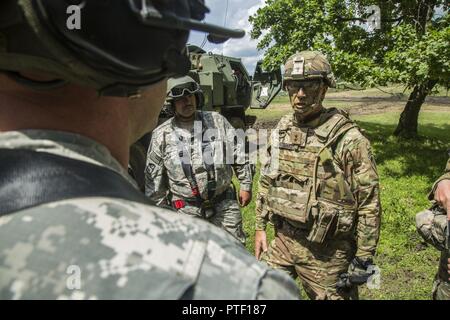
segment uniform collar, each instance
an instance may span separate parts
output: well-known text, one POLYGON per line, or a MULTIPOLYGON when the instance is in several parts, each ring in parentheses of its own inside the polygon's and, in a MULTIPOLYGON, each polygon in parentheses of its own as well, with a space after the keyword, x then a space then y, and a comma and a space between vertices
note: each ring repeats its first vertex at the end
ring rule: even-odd
POLYGON ((32 150, 38 152, 45 152, 73 159, 90 163, 108 168, 118 173, 128 180, 131 184, 136 185, 125 169, 120 164, 111 154, 105 146, 83 135, 67 132, 51 130, 46 130, 26 129, 28 130, 11 131, 0 133, 0 148, 13 149, 23 149, 32 150))

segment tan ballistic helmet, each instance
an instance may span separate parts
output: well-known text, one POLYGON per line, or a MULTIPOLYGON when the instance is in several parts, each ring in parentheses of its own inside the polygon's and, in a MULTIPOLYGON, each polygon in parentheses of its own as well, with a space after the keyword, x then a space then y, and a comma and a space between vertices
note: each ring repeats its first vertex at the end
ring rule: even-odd
POLYGON ((285 69, 283 79, 283 87, 285 81, 294 80, 300 81, 304 80, 323 79, 328 86, 329 87, 336 87, 336 82, 330 64, 325 56, 319 52, 315 51, 302 51, 289 57, 285 64, 285 69))

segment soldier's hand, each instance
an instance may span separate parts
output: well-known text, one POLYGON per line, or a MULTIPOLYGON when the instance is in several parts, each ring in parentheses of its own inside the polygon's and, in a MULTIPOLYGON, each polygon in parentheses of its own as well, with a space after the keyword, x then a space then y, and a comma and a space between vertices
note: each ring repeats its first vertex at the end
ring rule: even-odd
POLYGON ((252 195, 251 191, 246 191, 240 190, 239 195, 239 201, 242 207, 243 207, 247 206, 250 202, 252 197, 252 195))
POLYGON ((256 231, 255 232, 255 256, 259 261, 262 252, 267 252, 268 248, 267 247, 267 243, 266 232, 262 230, 258 230, 256 231))
POLYGON ((446 179, 439 182, 436 189, 435 194, 435 200, 446 210, 448 219, 450 220, 450 180, 446 179))
POLYGON ((343 273, 339 275, 339 279, 337 283, 337 288, 343 289, 345 288, 349 288, 355 285, 361 285, 367 283, 372 275, 374 275, 375 271, 374 269, 375 265, 373 263, 372 258, 365 258, 367 259, 355 257, 350 264, 347 272, 343 273))

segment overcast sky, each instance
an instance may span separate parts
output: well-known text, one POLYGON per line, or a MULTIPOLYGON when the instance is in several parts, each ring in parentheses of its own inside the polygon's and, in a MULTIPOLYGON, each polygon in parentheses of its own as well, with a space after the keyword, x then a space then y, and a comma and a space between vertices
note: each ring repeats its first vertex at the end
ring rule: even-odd
MULTIPOLYGON (((250 75, 253 75, 256 63, 258 60, 262 59, 263 53, 256 50, 257 41, 251 40, 249 35, 251 27, 248 21, 248 17, 254 14, 259 7, 263 6, 265 0, 228 0, 228 10, 226 15, 227 0, 205 0, 207 6, 211 9, 211 13, 207 14, 205 21, 217 24, 223 26, 226 20, 226 27, 244 29, 247 35, 241 39, 233 39, 228 41, 223 44, 212 44, 207 42, 203 49, 208 52, 210 51, 214 53, 222 54, 228 56, 237 57, 242 59, 250 75)), ((204 39, 204 34, 197 32, 192 32, 188 43, 200 46, 204 39)))

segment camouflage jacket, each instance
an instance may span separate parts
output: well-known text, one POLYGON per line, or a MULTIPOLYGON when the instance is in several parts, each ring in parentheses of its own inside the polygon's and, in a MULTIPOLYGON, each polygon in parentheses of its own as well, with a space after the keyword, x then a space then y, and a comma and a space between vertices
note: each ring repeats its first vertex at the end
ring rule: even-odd
MULTIPOLYGON (((233 238, 211 224, 182 215, 177 215, 160 208, 125 200, 102 197, 91 197, 58 201, 7 214, 0 217, 0 299, 176 299, 180 298, 197 299, 253 299, 257 298, 284 299, 297 298, 298 290, 294 282, 283 274, 272 270, 256 260, 233 238)), ((127 179, 127 173, 111 155, 105 147, 83 136, 64 132, 36 130, 0 133, 0 148, 33 150, 39 152, 47 152, 65 157, 96 164, 117 172, 127 179)))
MULTIPOLYGON (((450 157, 447 162, 447 163, 444 174, 435 182, 433 186, 429 195, 429 199, 432 200, 434 199, 434 194, 436 190, 438 183, 444 180, 450 179, 450 157)), ((450 154, 450 149, 449 151, 449 156, 450 154)))
POLYGON ((289 193, 288 198, 296 200, 281 210, 295 214, 295 210, 304 210, 306 216, 311 216, 313 183, 304 181, 313 181, 315 162, 319 160, 317 174, 317 196, 331 201, 331 207, 339 212, 336 230, 342 227, 346 227, 346 235, 356 240, 357 246, 356 256, 365 257, 374 255, 379 238, 380 228, 381 209, 379 195, 379 181, 375 163, 369 142, 351 120, 335 109, 323 111, 320 116, 309 123, 297 125, 292 114, 286 116, 281 119, 273 133, 268 147, 269 159, 262 167, 256 206, 256 230, 264 230, 270 216, 277 207, 270 206, 272 196, 279 196, 281 204, 285 194, 289 193), (291 140, 295 138, 294 130, 299 131, 296 136, 303 136, 297 147, 282 142, 287 133, 291 140), (285 152, 280 151, 276 157, 271 145, 274 139, 279 139, 280 148, 291 149, 285 152), (348 130, 340 135, 336 133, 339 121, 344 119, 348 130), (339 135, 338 139, 327 148, 321 142, 325 131, 328 141, 333 140, 334 135, 339 135), (279 168, 275 170, 275 174, 281 176, 282 181, 273 181, 274 176, 271 167, 279 160, 279 168), (272 184, 282 184, 282 188, 275 192, 271 192, 272 184), (309 191, 301 193, 297 191, 307 183, 309 191), (290 172, 292 177, 286 176, 279 173, 290 172), (323 152, 317 151, 323 148, 323 152))
MULTIPOLYGON (((416 227, 419 233, 426 242, 432 245, 441 252, 440 264, 438 272, 438 277, 445 282, 450 282, 449 279, 447 262, 450 257, 448 238, 448 222, 447 215, 444 210, 426 210, 416 215, 416 227)), ((438 183, 443 180, 450 179, 450 158, 449 158, 443 175, 435 182, 429 195, 429 200, 434 200, 434 196, 438 183)))
POLYGON ((448 223, 447 216, 444 210, 426 210, 416 215, 416 227, 419 233, 426 242, 432 245, 441 252, 440 264, 438 272, 438 277, 444 281, 449 283, 448 265, 448 260, 450 257, 449 249, 447 239, 448 235, 447 231, 448 223))
POLYGON ((224 117, 216 112, 197 112, 197 118, 192 130, 181 128, 174 117, 162 124, 153 131, 152 138, 149 148, 145 173, 145 194, 157 204, 167 204, 167 197, 170 192, 171 200, 193 198, 191 185, 182 168, 180 153, 186 151, 202 198, 208 200, 207 173, 205 161, 214 164, 214 179, 216 183, 216 190, 214 196, 221 194, 231 185, 233 169, 240 182, 240 190, 251 191, 252 185, 252 177, 251 168, 245 155, 244 144, 233 144, 236 131, 224 117))

